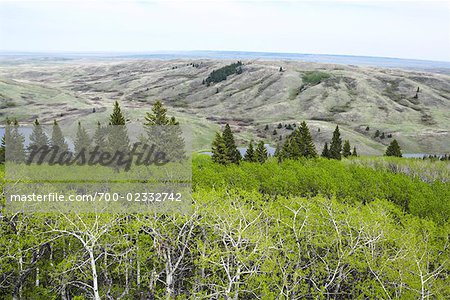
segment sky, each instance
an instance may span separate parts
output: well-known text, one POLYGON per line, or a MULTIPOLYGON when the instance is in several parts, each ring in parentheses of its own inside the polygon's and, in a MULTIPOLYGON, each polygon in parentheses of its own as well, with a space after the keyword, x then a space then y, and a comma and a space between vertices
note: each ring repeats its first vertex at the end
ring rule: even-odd
POLYGON ((47 52, 144 52, 202 50, 218 50, 356 55, 450 61, 450 1, 373 1, 241 1, 237 0, 207 1, 61 1, 0 1, 0 51, 47 52))

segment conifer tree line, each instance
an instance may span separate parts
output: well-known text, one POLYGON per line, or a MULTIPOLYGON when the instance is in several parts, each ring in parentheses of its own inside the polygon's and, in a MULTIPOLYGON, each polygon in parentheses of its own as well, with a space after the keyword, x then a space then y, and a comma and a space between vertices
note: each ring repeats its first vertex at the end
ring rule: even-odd
MULTIPOLYGON (((76 158, 82 151, 89 152, 96 148, 109 151, 120 151, 125 154, 130 151, 130 140, 128 136, 126 125, 126 119, 122 111, 118 102, 116 101, 113 107, 113 111, 109 118, 107 126, 103 126, 98 121, 95 131, 91 137, 88 132, 79 121, 73 143, 73 151, 71 151, 58 122, 54 120, 50 136, 46 134, 38 119, 33 122, 33 129, 29 137, 29 145, 25 148, 25 137, 19 130, 19 125, 17 120, 6 119, 5 133, 2 138, 0 150, 0 164, 7 160, 13 162, 25 162, 28 154, 33 149, 38 149, 45 146, 52 150, 56 157, 60 155, 68 155, 76 158), (8 140, 8 156, 6 158, 6 144, 8 140), (112 131, 111 126, 115 126, 112 131)), ((148 137, 142 136, 139 138, 144 142, 150 140, 158 147, 164 150, 168 157, 173 158, 180 159, 185 156, 184 149, 185 144, 182 135, 182 131, 176 118, 167 116, 167 110, 160 101, 156 101, 152 107, 152 111, 146 113, 144 126, 148 133, 148 137), (167 126, 164 130, 164 125, 177 125, 175 126, 167 126)))
POLYGON ((207 84, 208 86, 212 83, 217 83, 226 80, 229 75, 236 74, 241 74, 242 72, 242 65, 243 65, 241 61, 237 61, 237 62, 212 71, 208 77, 204 80, 202 82, 203 84, 207 84))
MULTIPOLYGON (((280 162, 286 159, 298 159, 302 157, 309 159, 318 157, 318 156, 310 130, 306 122, 304 120, 286 139, 283 143, 277 145, 274 155, 280 162)), ((241 158, 233 137, 229 124, 226 124, 223 133, 217 132, 212 144, 212 158, 214 162, 222 164, 239 163, 241 158), (225 143, 225 139, 230 142, 225 143)), ((338 125, 333 133, 333 137, 329 147, 327 141, 323 150, 321 156, 326 158, 339 160, 343 157, 358 156, 356 146, 352 149, 349 141, 345 139, 343 147, 338 125)), ((243 159, 243 161, 264 163, 268 157, 268 153, 263 141, 258 142, 255 150, 252 140, 249 144, 243 159)))
POLYGON ((326 142, 322 151, 321 156, 325 158, 332 159, 341 160, 342 157, 347 158, 351 156, 358 156, 355 145, 352 152, 351 147, 349 140, 345 140, 343 146, 341 136, 338 124, 333 133, 331 143, 326 142))

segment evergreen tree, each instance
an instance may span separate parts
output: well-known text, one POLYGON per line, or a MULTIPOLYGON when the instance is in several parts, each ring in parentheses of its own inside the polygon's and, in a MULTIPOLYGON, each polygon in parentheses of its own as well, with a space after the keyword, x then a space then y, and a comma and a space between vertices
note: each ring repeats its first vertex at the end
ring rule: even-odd
POLYGON ((215 139, 213 140, 212 147, 212 158, 213 162, 221 164, 227 164, 231 163, 226 154, 226 148, 224 140, 222 135, 220 132, 216 132, 215 139))
POLYGON ((250 162, 255 162, 255 152, 253 147, 253 143, 251 141, 248 147, 244 156, 244 160, 250 162))
POLYGON ((358 155, 356 149, 356 147, 353 148, 352 156, 357 157, 358 155))
POLYGON ((111 115, 110 115, 108 131, 107 132, 107 144, 110 152, 113 153, 119 152, 125 155, 129 152, 129 140, 126 126, 125 125, 125 118, 122 113, 118 102, 115 100, 113 111, 111 115))
POLYGON ((125 118, 122 113, 118 101, 115 101, 112 114, 110 116, 109 124, 112 125, 125 125, 125 118))
POLYGON ((0 150, 0 164, 3 164, 5 161, 6 147, 5 136, 3 136, 1 141, 0 150))
POLYGON ((344 143, 342 153, 342 155, 346 158, 350 156, 351 156, 352 152, 351 154, 351 147, 349 141, 350 140, 345 140, 344 143))
POLYGON ((233 163, 239 163, 239 162, 241 158, 240 152, 239 152, 235 143, 234 137, 230 127, 229 124, 226 124, 222 135, 225 145, 225 152, 228 159, 233 163))
POLYGON ((153 104, 152 108, 152 112, 151 113, 147 112, 146 115, 145 119, 146 121, 145 125, 149 126, 158 125, 168 125, 170 121, 170 119, 166 116, 167 110, 159 100, 158 100, 153 104))
POLYGON ((50 144, 52 148, 58 148, 58 152, 61 153, 68 151, 68 146, 62 133, 61 129, 56 120, 54 120, 54 123, 52 129, 52 135, 50 144))
POLYGON ((276 129, 274 129, 272 134, 275 135, 277 135, 277 133, 276 129))
POLYGON ((9 135, 10 137, 11 133, 11 129, 10 128, 11 122, 7 117, 6 122, 5 131, 1 141, 0 152, 0 163, 4 163, 6 159, 6 136, 9 135))
POLYGON ((336 126, 336 128, 333 133, 333 138, 331 139, 330 152, 330 158, 340 160, 341 158, 342 145, 341 134, 339 131, 339 126, 336 126))
POLYGON ((339 128, 337 125, 336 128, 334 132, 333 131, 333 135, 329 151, 329 156, 330 158, 339 160, 341 159, 342 141, 340 137, 340 133, 339 128))
POLYGON ((26 157, 24 145, 25 143, 25 138, 21 133, 20 134, 18 121, 15 118, 13 125, 13 127, 11 133, 10 146, 8 146, 10 151, 12 152, 8 151, 13 155, 10 159, 16 162, 24 162, 26 157))
POLYGON ((76 157, 80 152, 84 150, 86 160, 87 158, 88 160, 88 153, 90 152, 91 148, 91 140, 87 132, 83 126, 82 127, 81 122, 78 122, 78 124, 76 136, 74 143, 74 152, 76 157))
POLYGON ((312 158, 317 157, 317 153, 315 147, 310 131, 305 121, 304 121, 299 125, 301 126, 297 129, 299 134, 298 138, 299 138, 297 142, 299 143, 300 155, 307 158, 312 158))
POLYGON ((255 161, 262 163, 264 163, 267 159, 268 155, 267 150, 265 146, 263 141, 260 141, 257 146, 255 153, 255 161))
POLYGON ((155 146, 157 146, 160 151, 166 154, 166 158, 170 160, 178 160, 185 157, 185 143, 182 135, 183 133, 176 118, 173 116, 169 118, 167 115, 167 110, 159 100, 153 104, 151 113, 148 112, 145 117, 148 137, 155 146))
POLYGON ((328 143, 326 142, 323 149, 321 156, 325 158, 330 158, 330 153, 328 147, 328 143))
POLYGON ((380 131, 378 130, 376 130, 374 137, 376 138, 380 136, 380 131))
POLYGON ((45 132, 44 132, 42 127, 37 119, 36 119, 33 125, 33 130, 30 136, 30 143, 28 148, 31 149, 32 147, 36 147, 38 148, 49 145, 49 140, 45 132))
POLYGON ((100 151, 105 150, 106 146, 107 148, 107 143, 106 138, 107 128, 101 126, 100 122, 97 122, 97 127, 95 133, 94 131, 93 141, 94 147, 99 147, 99 149, 100 151))
POLYGON ((267 124, 266 123, 265 130, 268 130, 269 129, 269 125, 267 124))
POLYGON ((402 154, 401 149, 396 139, 394 139, 390 144, 387 149, 385 155, 385 156, 389 156, 402 157, 402 154))

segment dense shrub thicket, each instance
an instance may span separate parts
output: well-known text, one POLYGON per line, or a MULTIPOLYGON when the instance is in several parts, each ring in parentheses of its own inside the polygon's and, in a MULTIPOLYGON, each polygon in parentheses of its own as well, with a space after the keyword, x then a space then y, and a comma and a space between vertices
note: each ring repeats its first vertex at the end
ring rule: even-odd
POLYGON ((276 162, 271 159, 263 164, 247 163, 226 166, 212 163, 209 157, 202 156, 194 158, 194 203, 192 213, 187 215, 141 214, 88 214, 82 215, 60 214, 3 214, 0 221, 0 299, 7 299, 220 299, 387 299, 446 298, 450 293, 449 236, 450 224, 443 221, 443 214, 433 213, 428 220, 406 213, 397 204, 408 200, 409 210, 420 215, 422 207, 417 207, 425 197, 430 200, 429 211, 436 211, 436 197, 448 206, 448 186, 418 182, 405 176, 324 159, 276 162), (439 224, 431 218, 440 220, 439 224))
POLYGON ((336 197, 341 200, 352 203, 359 202, 365 204, 376 199, 386 199, 396 204, 405 211, 421 217, 427 217, 439 222, 446 221, 450 216, 450 184, 439 181, 428 183, 424 182, 418 178, 412 178, 404 174, 396 174, 387 169, 376 170, 355 164, 350 164, 332 160, 322 159, 301 159, 297 161, 289 160, 279 163, 274 159, 270 159, 263 165, 242 162, 238 165, 231 165, 225 166, 211 163, 210 157, 198 157, 193 171, 194 189, 214 189, 221 188, 251 191, 255 190, 265 195, 274 196, 294 196, 309 197, 321 194, 327 197, 336 197))

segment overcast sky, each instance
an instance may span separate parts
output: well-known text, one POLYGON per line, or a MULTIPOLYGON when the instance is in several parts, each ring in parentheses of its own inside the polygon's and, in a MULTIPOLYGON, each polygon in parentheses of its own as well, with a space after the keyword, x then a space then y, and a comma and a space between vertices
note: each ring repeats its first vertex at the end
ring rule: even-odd
POLYGON ((175 50, 223 50, 363 55, 450 61, 450 1, 429 2, 388 1, 366 2, 335 1, 329 2, 303 1, 104 1, 0 1, 0 51, 112 51, 117 52, 175 50))

